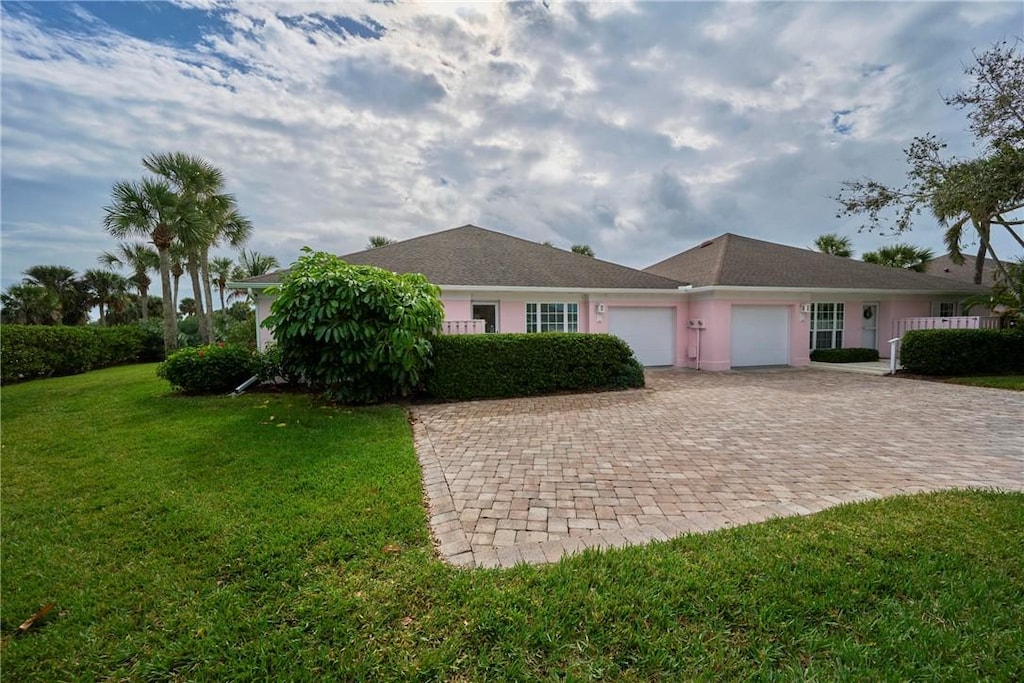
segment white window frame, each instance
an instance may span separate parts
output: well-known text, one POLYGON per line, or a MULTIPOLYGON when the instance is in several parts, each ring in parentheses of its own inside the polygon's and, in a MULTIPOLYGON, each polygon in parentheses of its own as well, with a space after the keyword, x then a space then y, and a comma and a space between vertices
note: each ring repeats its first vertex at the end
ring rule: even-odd
POLYGON ((811 304, 810 327, 810 350, 819 349, 843 348, 845 327, 845 304, 841 302, 820 302, 811 304), (819 333, 829 334, 829 345, 817 345, 819 333), (828 317, 820 316, 824 312, 819 307, 831 306, 828 317))
POLYGON ((526 333, 557 332, 579 332, 579 304, 575 302, 528 302, 525 307, 526 313, 526 333))
POLYGON ((933 312, 935 317, 949 318, 954 317, 958 317, 960 314, 960 306, 958 301, 950 301, 942 301, 934 302, 933 306, 934 306, 933 312), (951 312, 947 313, 943 313, 943 306, 947 306, 951 308, 951 312))

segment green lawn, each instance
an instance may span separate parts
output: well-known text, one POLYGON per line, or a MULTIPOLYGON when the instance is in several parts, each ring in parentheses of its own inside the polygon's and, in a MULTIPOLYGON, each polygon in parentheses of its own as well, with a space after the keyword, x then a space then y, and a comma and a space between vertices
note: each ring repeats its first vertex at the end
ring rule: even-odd
POLYGON ((1024 375, 1005 375, 1001 376, 986 376, 968 377, 950 378, 944 381, 956 384, 976 386, 998 388, 1019 391, 1024 391, 1024 375))
POLYGON ((646 547, 586 554, 555 565, 501 570, 455 570, 434 559, 407 419, 401 408, 327 409, 298 396, 247 395, 239 398, 176 398, 153 375, 154 367, 137 365, 2 389, 2 663, 4 680, 67 680, 578 679, 657 680, 698 679, 1019 680, 1024 673, 1024 495, 973 491, 925 495, 841 507, 807 518, 780 520, 646 547), (24 634, 13 633, 19 624, 49 600, 58 606, 41 624, 24 634))

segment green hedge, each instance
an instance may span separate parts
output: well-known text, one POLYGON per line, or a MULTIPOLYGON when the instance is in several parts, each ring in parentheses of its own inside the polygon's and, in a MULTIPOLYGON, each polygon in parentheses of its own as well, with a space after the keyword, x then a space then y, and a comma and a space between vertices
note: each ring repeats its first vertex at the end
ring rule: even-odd
POLYGON ((934 330, 916 330, 905 333, 901 344, 900 359, 904 370, 916 374, 950 376, 985 374, 1006 374, 1024 372, 1024 329, 963 329, 953 330, 938 329, 934 330))
POLYGON ((816 349, 811 352, 810 356, 810 360, 815 362, 838 363, 870 362, 879 360, 879 354, 876 349, 864 348, 840 348, 836 349, 816 349))
POLYGON ((113 365, 158 360, 157 354, 162 353, 162 340, 157 331, 137 325, 103 327, 3 325, 0 329, 0 379, 4 384, 44 377, 76 374, 113 365))
POLYGON ((603 334, 561 333, 539 334, 494 334, 442 336, 433 340, 433 368, 426 380, 426 393, 436 398, 461 400, 536 395, 564 391, 580 391, 644 387, 643 369, 626 343, 616 337, 603 334))
POLYGON ((224 393, 233 390, 249 378, 260 373, 262 364, 258 354, 241 345, 210 344, 203 346, 186 348, 173 353, 157 368, 157 376, 171 383, 172 387, 185 393, 196 394, 224 393))

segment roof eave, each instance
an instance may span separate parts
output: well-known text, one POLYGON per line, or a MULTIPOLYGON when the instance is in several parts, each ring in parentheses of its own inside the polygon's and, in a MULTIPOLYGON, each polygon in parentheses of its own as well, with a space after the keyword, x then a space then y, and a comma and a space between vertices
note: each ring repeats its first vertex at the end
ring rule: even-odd
POLYGON ((751 286, 729 285, 706 285, 696 286, 686 291, 693 294, 723 292, 762 292, 785 293, 805 293, 809 292, 827 294, 853 293, 866 295, 879 294, 925 295, 968 295, 982 293, 982 290, 951 287, 947 289, 913 289, 891 288, 857 288, 835 287, 791 286, 751 286))

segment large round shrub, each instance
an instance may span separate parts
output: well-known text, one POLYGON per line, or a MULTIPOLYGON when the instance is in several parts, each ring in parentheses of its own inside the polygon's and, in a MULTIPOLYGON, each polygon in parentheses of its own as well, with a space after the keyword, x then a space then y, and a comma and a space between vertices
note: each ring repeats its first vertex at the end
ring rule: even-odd
POLYGON ((418 387, 431 364, 431 340, 440 329, 444 313, 439 298, 439 289, 419 274, 398 274, 372 266, 350 265, 335 256, 322 252, 313 252, 307 248, 281 286, 270 292, 277 294, 264 325, 274 331, 283 369, 289 375, 296 376, 334 400, 350 403, 371 403, 409 394, 418 387))
POLYGON ((241 346, 212 344, 204 346, 186 348, 171 354, 166 360, 158 366, 157 376, 170 382, 173 387, 187 393, 201 394, 229 392, 257 373, 260 367, 258 359, 251 351, 241 346))

